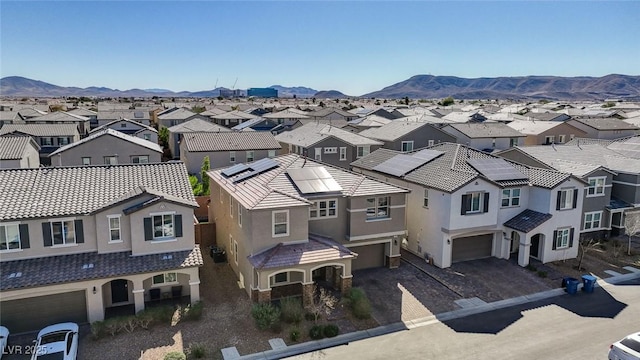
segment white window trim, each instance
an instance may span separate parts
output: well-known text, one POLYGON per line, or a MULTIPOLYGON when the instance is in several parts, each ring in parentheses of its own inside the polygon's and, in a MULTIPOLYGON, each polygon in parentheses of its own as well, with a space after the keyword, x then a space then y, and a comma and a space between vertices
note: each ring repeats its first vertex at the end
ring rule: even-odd
POLYGON ((151 243, 178 241, 175 235, 175 217, 176 211, 169 211, 167 212, 162 212, 150 213, 152 229, 152 238, 151 243), (155 227, 153 219, 156 216, 162 216, 166 215, 172 215, 173 236, 155 237, 155 227))
POLYGON ((255 151, 251 150, 247 150, 246 153, 246 160, 247 162, 251 162, 255 161, 255 151), (251 155, 251 156, 248 155, 252 154, 251 155), (249 160, 250 159, 252 160, 249 160))
MULTIPOLYGON (((6 227, 11 226, 17 226, 18 228, 18 232, 19 248, 15 249, 10 249, 0 250, 1 253, 5 253, 18 252, 23 251, 22 246, 22 240, 20 237, 20 226, 19 228, 20 223, 18 222, 12 222, 10 223, 0 223, 0 226, 6 227)), ((5 235, 6 237, 6 232, 5 235)))
POLYGON ((151 277, 152 283, 152 287, 160 287, 168 285, 174 285, 179 283, 178 278, 178 273, 176 272, 164 272, 166 273, 156 274, 151 277), (163 275, 163 282, 161 283, 155 283, 154 281, 154 277, 159 275, 163 275), (166 279, 168 274, 169 274, 171 273, 175 274, 175 276, 176 280, 167 282, 166 279))
POLYGON ((230 151, 229 154, 229 162, 231 163, 235 163, 237 159, 236 156, 236 152, 234 151, 230 151))
POLYGON ((414 141, 412 140, 408 140, 410 141, 402 141, 401 144, 401 151, 406 152, 413 151, 414 147, 414 141), (409 145, 410 143, 411 149, 409 149, 405 150, 405 144, 409 145))
POLYGON ((347 148, 345 147, 340 147, 339 150, 339 161, 346 161, 347 159, 347 148))
POLYGON ((324 154, 334 154, 338 152, 337 147, 325 147, 324 150, 324 154))
POLYGON ((566 192, 567 194, 571 194, 565 196, 565 201, 570 196, 571 200, 568 203, 569 203, 567 207, 563 207, 563 205, 567 205, 567 202, 568 201, 562 202, 561 200, 560 205, 561 205, 559 210, 566 210, 573 209, 573 204, 574 198, 573 200, 574 193, 574 189, 563 189, 559 191, 561 191, 561 194, 566 192))
POLYGON ((365 203, 366 205, 366 201, 372 198, 375 199, 374 209, 375 209, 376 216, 372 217, 369 217, 366 213, 367 212, 368 212, 369 207, 367 206, 365 211, 366 222, 373 221, 378 221, 391 219, 391 197, 389 196, 375 196, 373 197, 369 197, 365 199, 365 203), (379 206, 378 204, 380 198, 386 198, 387 200, 387 216, 382 217, 377 215, 379 206))
POLYGON ((465 213, 468 214, 475 214, 482 213, 483 211, 484 196, 484 192, 472 192, 467 194, 471 196, 470 209, 465 213), (478 209, 477 210, 473 210, 473 197, 474 195, 478 195, 479 199, 478 205, 478 209))
POLYGON ((429 207, 429 189, 427 188, 426 187, 423 191, 423 200, 422 207, 428 209, 429 207), (426 201, 426 206, 425 204, 426 201))
POLYGON ((277 156, 277 154, 276 150, 268 150, 268 158, 272 158, 277 156))
POLYGON ((273 285, 282 285, 290 283, 290 272, 288 271, 283 271, 278 273, 277 273, 272 276, 273 278, 273 285), (282 274, 286 274, 286 280, 284 281, 276 281, 276 276, 282 274))
POLYGON ((435 140, 428 140, 428 146, 434 146, 435 144, 435 140))
POLYGON ((500 202, 501 208, 511 208, 520 207, 521 205, 522 192, 521 188, 508 188, 506 189, 502 189, 501 194, 501 198, 500 202), (519 195, 517 196, 513 196, 513 190, 519 190, 519 195), (508 205, 504 205, 502 204, 502 200, 507 200, 508 198, 509 203, 508 205), (518 200, 518 205, 513 205, 513 199, 514 199, 517 198, 518 200), (503 192, 506 190, 510 191, 509 192, 509 196, 505 196, 503 192))
POLYGON ((603 211, 596 211, 592 212, 586 212, 584 215, 583 229, 586 230, 592 231, 594 230, 598 230, 603 228, 602 224, 603 222, 603 211), (599 227, 594 227, 593 224, 594 223, 593 216, 595 215, 597 214, 599 215, 598 226, 599 227), (587 221, 587 216, 591 214, 591 221, 587 221), (587 223, 589 223, 591 227, 587 228, 587 223))
POLYGON ((242 211, 242 206, 240 202, 237 202, 237 206, 238 216, 237 215, 238 220, 238 224, 241 229, 242 227, 243 216, 242 211))
POLYGON ((318 206, 315 209, 315 210, 310 207, 309 210, 309 220, 318 220, 336 218, 338 217, 338 199, 336 198, 332 198, 330 199, 315 200, 312 202, 317 203, 318 206), (326 207, 327 215, 325 216, 320 216, 320 210, 319 203, 321 202, 326 202, 327 204, 327 209, 326 207), (330 207, 329 206, 329 202, 331 201, 335 201, 335 214, 331 216, 329 215, 328 215, 330 207), (316 211, 317 215, 314 217, 311 216, 311 211, 316 211))
POLYGON ((234 258, 234 262, 237 266, 238 264, 238 244, 236 240, 233 240, 233 246, 234 252, 233 250, 234 258))
POLYGON ((597 184, 598 180, 602 180, 603 183, 601 187, 600 187, 596 185, 592 186, 589 184, 586 188, 586 196, 587 198, 594 197, 600 197, 605 196, 606 192, 606 176, 599 176, 597 177, 589 177, 587 180, 588 183, 593 180, 594 180, 597 184), (589 189, 594 189, 594 194, 589 194, 589 189), (596 192, 598 188, 599 188, 603 189, 602 190, 601 194, 596 192))
POLYGON ((233 248, 233 244, 234 242, 233 237, 230 233, 229 236, 229 250, 232 255, 234 253, 233 248))
POLYGON ((369 145, 365 145, 363 146, 357 146, 356 149, 356 158, 360 158, 366 156, 370 153, 370 147, 369 145), (360 153, 359 149, 363 149, 362 154, 361 156, 360 153))
POLYGON ((555 136, 553 135, 549 136, 545 136, 545 144, 554 144, 555 142, 555 136), (548 141, 549 140, 551 141, 548 141))
POLYGON ((322 161, 322 148, 314 148, 314 160, 318 161, 322 161))
POLYGON ((276 211, 272 211, 272 222, 271 227, 272 233, 272 237, 282 237, 289 236, 290 232, 290 215, 289 210, 274 210, 276 211), (286 227, 286 232, 283 234, 276 234, 275 231, 275 224, 276 226, 275 220, 276 214, 280 214, 278 213, 286 213, 287 218, 286 227))
POLYGON ((233 218, 233 202, 234 204, 233 198, 230 192, 229 197, 229 203, 230 217, 233 218))
POLYGON ((561 229, 557 229, 557 237, 552 241, 556 242, 556 250, 568 249, 571 239, 570 240, 571 233, 571 229, 569 228, 565 228, 561 229), (562 237, 565 231, 566 231, 567 235, 567 240, 566 245, 562 245, 557 242, 559 237, 562 237))
POLYGON ((149 156, 147 155, 135 155, 131 156, 131 161, 132 163, 141 164, 149 163, 149 156), (141 161, 140 159, 144 157, 145 161, 141 161), (133 161, 137 159, 137 162, 133 161))
POLYGON ((77 240, 77 236, 75 228, 75 222, 76 218, 63 218, 65 219, 61 219, 49 220, 49 227, 51 234, 51 240, 52 248, 61 247, 69 247, 78 246, 77 240), (55 223, 63 223, 69 221, 71 221, 74 227, 74 242, 72 243, 67 243, 65 238, 65 242, 62 244, 55 244, 54 241, 53 227, 52 224, 55 223))
POLYGON ((91 165, 91 157, 82 157, 81 160, 83 166, 91 165), (85 159, 88 159, 88 164, 85 164, 85 159))
POLYGON ((121 243, 123 242, 122 235, 122 228, 121 215, 117 214, 118 215, 107 215, 108 225, 108 233, 109 239, 108 244, 121 243), (112 240, 111 237, 111 230, 115 230, 111 228, 111 219, 113 218, 118 218, 118 223, 119 227, 118 228, 120 235, 120 239, 116 240, 112 240))

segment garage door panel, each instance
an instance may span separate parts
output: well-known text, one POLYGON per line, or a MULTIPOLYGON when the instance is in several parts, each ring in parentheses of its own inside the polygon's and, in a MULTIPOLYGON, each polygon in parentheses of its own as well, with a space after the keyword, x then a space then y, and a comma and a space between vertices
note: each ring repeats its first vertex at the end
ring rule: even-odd
POLYGON ((357 258, 352 261, 352 270, 359 270, 364 269, 384 266, 385 256, 385 247, 386 243, 379 243, 381 244, 376 244, 354 247, 352 247, 349 249, 358 254, 357 258))
POLYGON ((490 257, 492 252, 493 234, 483 234, 485 235, 480 235, 468 237, 464 237, 453 239, 452 254, 452 262, 458 262, 482 258, 490 257))
POLYGON ((87 315, 85 291, 74 291, 65 293, 34 297, 17 300, 4 301, 0 303, 0 323, 10 329, 11 333, 16 333, 41 330, 44 327, 55 323, 66 322, 87 323, 87 315))

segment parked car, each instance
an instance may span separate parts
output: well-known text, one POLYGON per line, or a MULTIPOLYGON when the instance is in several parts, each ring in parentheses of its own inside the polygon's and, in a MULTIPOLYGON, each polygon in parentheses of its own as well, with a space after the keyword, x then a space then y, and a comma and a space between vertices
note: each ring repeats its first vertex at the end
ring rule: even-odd
POLYGON ((5 351, 5 349, 7 345, 9 335, 9 331, 6 327, 2 326, 0 326, 0 358, 2 358, 2 355, 5 351))
POLYGON ((62 360, 76 360, 78 347, 78 325, 74 323, 68 322, 48 326, 42 329, 38 334, 36 342, 36 347, 31 360, 47 360, 51 359, 62 360))
POLYGON ((608 360, 640 360, 640 331, 629 335, 622 339, 616 342, 611 345, 608 355, 608 360))

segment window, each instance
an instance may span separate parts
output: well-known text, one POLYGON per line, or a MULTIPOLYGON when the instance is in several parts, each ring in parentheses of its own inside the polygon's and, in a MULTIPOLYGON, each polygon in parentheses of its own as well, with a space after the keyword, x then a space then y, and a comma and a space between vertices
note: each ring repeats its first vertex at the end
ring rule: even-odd
POLYGON ((18 224, 5 225, 0 225, 0 251, 9 250, 14 250, 21 249, 20 233, 18 224))
POLYGON ((149 163, 149 157, 146 155, 142 155, 144 156, 132 156, 132 163, 149 163))
POLYGON ((105 156, 104 159, 104 164, 109 165, 116 165, 117 163, 117 157, 115 156, 105 156))
POLYGON ((272 237, 286 236, 290 235, 289 234, 289 213, 288 209, 283 211, 272 211, 272 237))
POLYGON ((502 192, 502 197, 501 206, 504 207, 512 207, 519 206, 520 194, 520 189, 518 188, 516 189, 503 189, 502 192))
POLYGON ((412 151, 413 149, 414 142, 412 141, 402 141, 401 145, 402 147, 402 151, 405 152, 412 151))
POLYGON ((389 208, 390 198, 388 197, 379 197, 375 198, 369 198, 366 200, 367 206, 366 215, 367 219, 372 219, 389 218, 390 216, 389 208))
POLYGON ((268 150, 268 158, 274 158, 276 155, 276 150, 268 150))
POLYGON ((428 189, 424 189, 423 202, 423 207, 428 208, 429 198, 428 199, 429 192, 428 194, 428 189))
POLYGON ((234 261, 237 266, 238 263, 238 243, 234 239, 233 244, 234 261))
POLYGON ((546 145, 553 144, 554 142, 554 137, 553 135, 551 136, 545 136, 545 143, 546 145))
POLYGON ((601 226, 601 221, 602 211, 599 211, 595 212, 585 213, 584 225, 584 229, 586 230, 591 229, 599 229, 601 226))
POLYGON ((249 162, 253 162, 254 160, 254 151, 246 151, 246 161, 249 162))
POLYGON ((235 151, 230 151, 229 154, 229 159, 230 163, 235 163, 236 161, 236 155, 235 151))
POLYGON ((559 135, 558 141, 560 144, 565 143, 565 135, 559 135))
POLYGON ((237 206, 238 216, 238 224, 241 228, 242 226, 242 205, 238 202, 237 206))
POLYGON ((488 212, 489 202, 489 193, 485 192, 472 192, 474 193, 463 194, 462 197, 461 215, 465 215, 469 213, 484 213, 488 212))
POLYGON ((606 177, 591 177, 589 178, 588 179, 589 186, 587 189, 587 195, 588 197, 595 196, 604 196, 605 193, 604 188, 605 190, 605 185, 606 177))
POLYGON ((223 203, 223 189, 221 185, 219 188, 219 199, 220 203, 223 203))
POLYGON ((276 274, 274 277, 274 282, 275 284, 282 283, 286 283, 289 281, 288 278, 288 272, 283 272, 276 274))
POLYGON ((170 272, 166 273, 153 276, 153 285, 157 285, 169 283, 173 283, 177 282, 177 273, 173 272, 170 272))
POLYGON ((309 215, 310 219, 325 218, 331 218, 337 216, 337 199, 333 199, 329 200, 324 200, 314 201, 309 210, 309 215))
POLYGON ((152 216, 153 232, 153 239, 174 238, 174 218, 173 214, 161 214, 152 216))
POLYGON ((52 245, 61 245, 74 244, 76 243, 75 228, 73 220, 68 220, 66 221, 59 221, 50 223, 51 228, 52 240, 52 245))
POLYGON ((570 245, 570 243, 571 229, 561 229, 556 231, 555 232, 555 239, 554 244, 556 249, 568 248, 570 245))
POLYGON ((120 242, 122 241, 121 236, 121 232, 120 217, 121 216, 118 215, 114 216, 108 216, 109 226, 110 238, 109 242, 120 242))
POLYGON ((230 193, 229 196, 229 203, 230 217, 234 218, 233 217, 233 198, 230 193))
POLYGON ((510 145, 508 146, 513 147, 518 145, 518 138, 510 138, 510 145))
POLYGON ((363 157, 369 154, 370 148, 369 146, 358 146, 357 149, 357 158, 363 157))
POLYGON ((577 189, 566 189, 558 191, 557 203, 556 210, 562 210, 576 208, 577 196, 577 189))
POLYGON ((145 133, 144 135, 143 133, 143 139, 149 141, 151 141, 151 134, 149 134, 145 133))
POLYGON ((570 134, 570 140, 573 140, 575 138, 575 134, 570 134))
POLYGON ((43 146, 52 146, 53 144, 53 138, 49 137, 44 137, 40 139, 43 146))
POLYGON ((492 138, 492 147, 495 148, 496 146, 496 138, 492 138))
POLYGON ((315 156, 314 155, 314 160, 318 161, 322 161, 322 148, 314 148, 314 152, 315 156))
POLYGON ((121 123, 120 127, 121 125, 121 128, 126 128, 127 126, 127 124, 125 123, 121 123))
POLYGON ((69 144, 69 139, 66 137, 59 137, 58 139, 58 143, 61 147, 62 146, 69 144))
POLYGON ((82 165, 86 166, 87 165, 91 165, 91 157, 82 157, 82 165))
POLYGON ((324 149, 324 153, 327 154, 333 154, 337 153, 337 147, 325 147, 324 149))
POLYGON ((434 140, 428 140, 428 146, 432 146, 436 143, 435 142, 434 140))
POLYGON ((339 161, 346 161, 347 159, 347 148, 345 147, 340 147, 339 150, 339 161))

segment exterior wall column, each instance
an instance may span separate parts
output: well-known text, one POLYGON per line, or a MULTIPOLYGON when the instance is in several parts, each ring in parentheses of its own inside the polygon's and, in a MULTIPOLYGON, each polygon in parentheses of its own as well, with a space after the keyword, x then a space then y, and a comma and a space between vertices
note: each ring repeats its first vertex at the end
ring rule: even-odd
POLYGON ((200 280, 198 279, 194 279, 196 280, 191 280, 189 281, 190 289, 190 302, 191 304, 195 304, 196 302, 200 301, 200 297, 199 290, 200 280))
POLYGON ((136 279, 138 280, 132 281, 133 285, 133 289, 132 292, 134 296, 135 309, 135 313, 137 313, 144 310, 145 309, 144 296, 144 289, 143 282, 144 281, 136 279))
POLYGON ((349 276, 341 276, 341 283, 340 290, 342 295, 346 294, 347 293, 351 290, 352 286, 352 280, 353 276, 351 275, 347 275, 349 276))
POLYGON ((518 264, 523 267, 525 267, 529 265, 530 257, 530 251, 531 241, 530 236, 525 235, 524 240, 524 242, 521 236, 519 247, 518 258, 518 264))
POLYGON ((306 308, 310 306, 312 304, 314 295, 314 288, 315 284, 313 283, 312 283, 303 284, 302 294, 303 296, 303 307, 306 308))
POLYGON ((96 321, 100 321, 104 320, 104 313, 105 313, 103 297, 102 286, 100 285, 95 285, 87 288, 86 293, 86 301, 87 305, 88 321, 91 323, 96 321), (96 289, 94 294, 93 289, 96 289))

